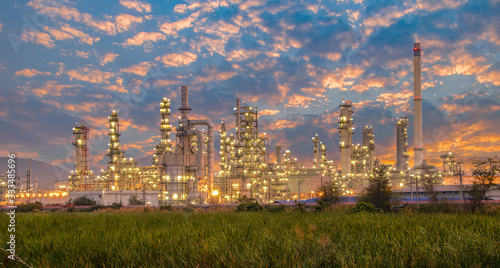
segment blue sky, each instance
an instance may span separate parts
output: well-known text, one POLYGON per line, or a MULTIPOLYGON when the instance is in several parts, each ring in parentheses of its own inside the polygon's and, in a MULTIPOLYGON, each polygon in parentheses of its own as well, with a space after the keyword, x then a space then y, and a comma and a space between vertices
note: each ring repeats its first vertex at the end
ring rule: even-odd
MULTIPOLYGON (((337 120, 339 102, 344 99, 353 101, 356 128, 355 143, 361 142, 361 128, 368 123, 374 125, 377 156, 385 163, 394 164, 395 144, 394 124, 398 116, 409 116, 412 125, 413 71, 413 42, 420 42, 423 49, 422 64, 425 158, 432 163, 439 163, 439 155, 451 150, 461 159, 482 156, 495 156, 500 150, 500 1, 419 0, 415 1, 239 1, 74 1, 33 0, 29 1, 3 1, 0 16, 0 154, 16 151, 22 157, 29 157, 68 168, 72 168, 73 154, 71 128, 80 120, 88 121, 92 128, 92 164, 95 170, 106 165, 107 117, 113 109, 119 111, 122 128, 122 144, 129 157, 139 158, 150 155, 158 137, 159 102, 162 97, 171 98, 174 112, 180 103, 180 85, 189 85, 193 118, 208 119, 217 125, 223 120, 234 126, 232 110, 238 97, 244 105, 257 106, 261 112, 259 128, 270 136, 273 144, 279 141, 292 151, 292 155, 307 164, 313 161, 311 137, 317 132, 328 151, 328 157, 339 162, 337 120)), ((409 126, 410 146, 413 142, 413 127, 409 126)))

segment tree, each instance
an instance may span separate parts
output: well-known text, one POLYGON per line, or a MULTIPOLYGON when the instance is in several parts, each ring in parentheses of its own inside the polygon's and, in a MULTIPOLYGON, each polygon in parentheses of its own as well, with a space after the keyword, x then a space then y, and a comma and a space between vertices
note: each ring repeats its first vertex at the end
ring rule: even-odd
POLYGON ((373 172, 369 179, 369 184, 364 193, 360 198, 360 202, 364 202, 372 204, 379 209, 386 211, 390 211, 391 206, 392 192, 387 174, 387 169, 384 165, 380 167, 374 168, 373 172))
POLYGON ((90 198, 86 196, 80 196, 76 198, 75 198, 72 203, 76 206, 80 206, 95 205, 96 203, 96 201, 95 200, 90 198))
POLYGON ((325 203, 334 204, 338 202, 340 202, 341 191, 339 187, 336 182, 335 182, 331 180, 318 187, 316 191, 318 192, 320 196, 318 200, 325 203))
POLYGON ((422 172, 421 173, 421 182, 423 187, 426 192, 426 194, 432 204, 437 204, 438 202, 438 193, 435 186, 438 184, 438 176, 431 165, 423 164, 420 168, 422 172))
POLYGON ((474 180, 472 186, 468 187, 467 191, 472 200, 472 212, 474 212, 480 207, 482 202, 487 196, 488 191, 499 186, 494 182, 496 176, 500 171, 500 161, 495 158, 487 158, 487 160, 473 160, 474 168, 473 172, 474 180))
POLYGON ((129 205, 144 205, 144 201, 143 201, 139 199, 138 199, 137 195, 131 195, 128 201, 129 201, 129 205))

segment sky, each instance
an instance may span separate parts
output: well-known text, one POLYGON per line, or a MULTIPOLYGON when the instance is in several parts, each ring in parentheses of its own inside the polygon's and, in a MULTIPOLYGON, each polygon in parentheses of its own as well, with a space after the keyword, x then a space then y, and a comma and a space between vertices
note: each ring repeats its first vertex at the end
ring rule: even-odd
POLYGON ((2 1, 0 20, 0 154, 5 156, 11 152, 72 170, 74 161, 72 127, 82 119, 91 126, 92 169, 98 170, 106 166, 107 118, 114 109, 119 112, 121 127, 121 145, 127 157, 142 158, 151 155, 159 137, 159 103, 164 96, 172 100, 172 125, 177 126, 181 84, 190 86, 191 119, 209 119, 216 127, 215 147, 217 152, 219 123, 224 120, 232 129, 234 125, 233 108, 238 97, 245 106, 256 106, 259 110, 259 132, 268 134, 272 145, 279 141, 307 166, 312 164, 312 138, 316 132, 327 149, 328 158, 339 164, 337 121, 341 99, 352 101, 355 126, 354 143, 361 143, 361 127, 370 124, 374 127, 377 157, 386 164, 395 164, 395 122, 398 117, 409 116, 409 148, 413 145, 413 42, 420 42, 422 50, 424 158, 430 163, 440 164, 439 156, 452 150, 459 160, 498 155, 500 147, 500 1, 421 0, 411 1, 286 1, 274 0, 180 1, 61 1, 45 0, 15 1, 2 1))

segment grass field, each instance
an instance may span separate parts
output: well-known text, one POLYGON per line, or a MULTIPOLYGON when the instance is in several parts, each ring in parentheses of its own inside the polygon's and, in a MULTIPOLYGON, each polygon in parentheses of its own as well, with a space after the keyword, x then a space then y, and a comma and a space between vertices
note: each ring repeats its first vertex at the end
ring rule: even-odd
MULTIPOLYGON (((454 267, 458 266, 473 267, 487 266, 500 268, 500 216, 458 214, 349 214, 341 212, 308 213, 292 212, 272 213, 260 212, 167 213, 153 212, 131 213, 47 213, 17 214, 17 254, 35 267, 253 267, 454 267)), ((7 230, 7 217, 3 213, 0 218, 0 228, 7 230)), ((0 241, 4 248, 7 240, 3 229, 0 241)))

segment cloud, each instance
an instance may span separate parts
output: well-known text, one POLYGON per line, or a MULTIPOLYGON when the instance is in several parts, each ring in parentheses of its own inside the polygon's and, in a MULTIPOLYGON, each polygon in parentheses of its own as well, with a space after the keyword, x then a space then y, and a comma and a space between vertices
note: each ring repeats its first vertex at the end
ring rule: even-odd
POLYGON ((432 0, 417 0, 416 7, 422 10, 433 12, 442 9, 455 9, 459 7, 462 3, 464 1, 458 0, 438 0, 440 1, 432 0))
POLYGON ((73 20, 84 24, 105 32, 110 35, 116 35, 116 26, 114 22, 110 21, 104 21, 93 18, 91 14, 78 11, 76 8, 66 5, 62 4, 61 2, 50 0, 33 0, 28 2, 28 6, 30 6, 41 13, 53 18, 60 17, 66 20, 73 20))
POLYGON ((120 69, 120 72, 130 73, 135 74, 140 76, 144 76, 147 75, 148 71, 151 66, 151 63, 147 62, 141 62, 141 63, 131 66, 127 68, 120 69))
POLYGON ((35 69, 22 69, 24 70, 16 71, 15 74, 16 76, 20 76, 31 77, 38 75, 51 75, 51 73, 49 72, 45 72, 39 71, 35 69))
POLYGON ((77 38, 79 39, 79 43, 84 43, 90 45, 100 40, 99 36, 95 38, 83 32, 78 30, 71 27, 67 24, 65 23, 61 23, 60 29, 50 28, 48 26, 44 26, 43 29, 44 31, 49 32, 52 37, 59 41, 77 38))
POLYGON ((263 109, 265 110, 260 111, 259 114, 259 115, 263 116, 261 115, 274 115, 280 112, 279 110, 263 109))
POLYGON ((247 59, 254 58, 262 53, 262 52, 254 50, 250 50, 240 49, 238 50, 234 50, 230 52, 228 52, 226 57, 228 61, 242 61, 247 59))
POLYGON ((92 83, 104 83, 109 84, 109 79, 114 76, 114 74, 110 72, 97 70, 98 69, 91 69, 87 67, 82 67, 84 68, 75 69, 68 71, 67 74, 70 78, 70 80, 76 79, 78 80, 87 82, 92 83))
POLYGON ((136 1, 130 0, 120 0, 120 4, 125 7, 129 9, 134 9, 138 11, 139 12, 144 12, 148 13, 151 12, 151 6, 149 3, 145 3, 140 1, 134 0, 136 1))
POLYGON ((77 84, 73 85, 62 85, 57 83, 59 82, 51 80, 53 81, 46 81, 43 87, 31 89, 31 93, 35 95, 40 98, 41 98, 45 95, 58 96, 62 96, 61 92, 64 90, 74 88, 79 88, 83 86, 77 84))
POLYGON ((189 52, 184 52, 181 54, 177 53, 167 54, 160 57, 155 58, 156 61, 158 61, 162 62, 165 66, 170 67, 175 67, 192 64, 191 63, 196 61, 197 57, 197 55, 189 52))
POLYGON ((0 23, 0 33, 2 31, 3 25, 4 24, 0 23))
POLYGON ((179 4, 174 7, 174 11, 177 13, 186 13, 187 11, 187 5, 185 4, 179 4))
POLYGON ((193 13, 189 16, 185 18, 175 22, 170 23, 168 22, 164 23, 159 27, 161 31, 167 35, 171 35, 176 36, 178 31, 179 31, 186 28, 191 28, 192 24, 197 18, 199 16, 200 12, 199 11, 194 13, 193 13))
POLYGON ((490 70, 492 71, 485 72, 485 73, 478 76, 477 79, 480 83, 491 83, 496 86, 500 86, 500 71, 498 70, 490 70))
POLYGON ((313 98, 296 94, 292 94, 294 95, 288 97, 288 103, 284 105, 286 106, 284 107, 292 107, 309 108, 311 103, 317 99, 313 98))
POLYGON ((89 54, 91 53, 87 52, 76 50, 75 53, 76 56, 79 57, 83 58, 87 58, 91 55, 89 54))
POLYGON ((123 44, 125 46, 140 46, 146 43, 156 42, 161 40, 165 40, 167 38, 162 33, 156 32, 140 32, 137 34, 132 38, 127 39, 123 44))
POLYGON ((116 18, 116 26, 119 32, 127 31, 132 24, 135 23, 141 23, 143 22, 143 18, 141 17, 137 17, 132 15, 126 14, 118 14, 116 18))
POLYGON ((21 39, 25 41, 29 41, 36 44, 40 44, 48 48, 53 48, 55 47, 54 40, 52 40, 49 34, 37 31, 30 30, 26 30, 21 36, 21 39))
POLYGON ((100 66, 101 64, 101 66, 106 64, 110 62, 112 62, 117 58, 115 57, 119 56, 118 54, 110 53, 106 54, 101 58, 100 66))
POLYGON ((124 88, 123 83, 123 79, 121 77, 117 77, 116 82, 114 85, 110 85, 105 87, 104 88, 111 91, 114 91, 122 93, 128 93, 128 90, 124 88))

